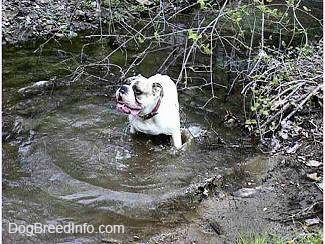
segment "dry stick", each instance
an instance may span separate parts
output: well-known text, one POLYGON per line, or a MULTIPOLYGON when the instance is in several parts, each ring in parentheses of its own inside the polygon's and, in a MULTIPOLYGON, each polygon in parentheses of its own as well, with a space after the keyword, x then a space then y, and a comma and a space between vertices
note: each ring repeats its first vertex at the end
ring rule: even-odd
MULTIPOLYGON (((193 90, 198 89, 203 92, 203 87, 206 87, 211 85, 209 84, 205 84, 201 85, 193 86, 180 88, 177 90, 181 91, 186 90, 193 90)), ((201 77, 193 77, 193 78, 205 80, 203 81, 207 82, 206 79, 205 79, 201 77)))
POLYGON ((176 84, 177 85, 181 78, 184 67, 185 69, 184 65, 185 67, 186 57, 187 59, 186 54, 186 52, 188 43, 188 39, 187 38, 185 42, 184 53, 182 65, 181 71, 178 77, 176 84))
POLYGON ((262 12, 262 18, 261 33, 261 49, 264 50, 264 36, 265 22, 265 14, 266 13, 262 12))
POLYGON ((252 48, 248 46, 243 42, 236 37, 234 36, 222 36, 222 38, 228 41, 228 42, 232 47, 238 51, 239 51, 241 50, 237 48, 229 41, 227 39, 227 38, 231 38, 234 39, 240 44, 244 47, 249 50, 253 49, 252 48))
MULTIPOLYGON (((144 35, 137 30, 124 21, 122 20, 121 22, 132 30, 137 34, 142 36, 144 35)), ((134 34, 129 32, 131 31, 129 31, 123 26, 130 34, 134 34)))
POLYGON ((256 83, 256 81, 254 80, 250 82, 242 89, 241 94, 243 94, 245 97, 248 90, 252 85, 256 83))
MULTIPOLYGON (((297 82, 300 82, 294 90, 288 95, 283 99, 282 100, 286 101, 295 93, 299 90, 299 88, 303 86, 304 85, 309 83, 309 81, 301 80, 297 80, 297 82)), ((269 102, 272 103, 272 104, 283 95, 289 91, 293 89, 292 88, 290 85, 290 87, 286 89, 281 92, 274 98, 269 102)), ((275 110, 279 105, 280 107, 280 104, 276 106, 271 108, 273 110, 275 110)), ((314 82, 313 84, 315 84, 314 82)))
MULTIPOLYGON (((276 118, 289 108, 291 105, 292 104, 288 103, 286 104, 285 104, 283 108, 280 110, 274 115, 270 117, 267 121, 262 124, 261 123, 260 129, 264 129, 265 126, 270 123, 276 118)), ((260 132, 262 132, 261 130, 260 132)))
POLYGON ((217 38, 213 39, 215 40, 219 39, 219 41, 220 41, 223 48, 226 56, 228 56, 228 54, 224 43, 221 37, 218 32, 216 32, 217 38))
POLYGON ((317 21, 320 26, 323 27, 322 21, 323 20, 319 19, 313 15, 306 11, 302 9, 298 8, 296 10, 300 11, 312 18, 316 21, 317 21))
MULTIPOLYGON (((141 32, 155 20, 158 15, 152 19, 151 20, 148 24, 143 27, 140 31, 135 30, 135 29, 124 22, 129 28, 137 32, 137 34, 141 35, 143 36, 141 32)), ((129 71, 132 67, 134 67, 135 62, 139 59, 139 58, 140 57, 136 58, 126 71, 127 72, 121 72, 124 77, 129 71)), ((97 63, 100 63, 106 59, 106 60, 114 53, 121 48, 123 44, 118 47, 118 48, 113 51, 107 56, 102 60, 97 63)), ((144 59, 146 55, 146 51, 150 48, 152 43, 145 49, 146 50, 139 55, 143 56, 143 57, 138 64, 142 62, 144 59)), ((135 38, 133 37, 124 42, 124 45, 128 42, 135 38)))
MULTIPOLYGON (((70 83, 73 83, 81 77, 84 73, 84 69, 82 68, 83 69, 79 72, 77 74, 70 83)), ((72 76, 76 74, 76 72, 74 72, 72 76)))
MULTIPOLYGON (((247 75, 249 76, 253 73, 261 61, 264 55, 264 32, 265 20, 265 16, 264 12, 262 12, 262 16, 261 31, 261 49, 259 53, 259 57, 253 68, 251 70, 249 74, 247 75)), ((242 92, 243 95, 243 92, 245 88, 244 88, 242 92)))
POLYGON ((40 44, 38 48, 32 52, 35 53, 40 52, 41 53, 45 45, 56 36, 55 35, 54 33, 50 38, 47 39, 44 43, 40 44))
MULTIPOLYGON (((283 120, 281 121, 285 121, 292 117, 308 100, 312 95, 320 89, 323 85, 322 84, 317 87, 309 94, 304 97, 302 102, 297 106, 295 110, 290 113, 290 115, 289 115, 283 120)), ((290 103, 286 103, 282 109, 283 110, 278 111, 275 115, 271 116, 268 120, 261 125, 261 128, 263 128, 268 124, 274 120, 281 112, 282 114, 284 110, 285 112, 291 105, 290 103)), ((301 101, 300 99, 299 101, 301 101)))
POLYGON ((192 7, 198 4, 198 2, 196 2, 186 7, 181 9, 175 13, 170 17, 167 19, 168 21, 174 17, 178 14, 186 10, 187 9, 192 7))
POLYGON ((250 69, 251 61, 251 55, 253 48, 252 50, 253 45, 254 37, 256 26, 256 15, 254 10, 254 19, 252 32, 251 37, 250 43, 249 54, 248 61, 248 65, 247 69, 249 70, 250 69))
POLYGON ((66 65, 63 67, 62 68, 71 72, 73 72, 73 71, 67 62, 71 61, 72 63, 72 61, 77 64, 78 64, 78 63, 74 57, 73 57, 66 59, 54 64, 53 63, 53 67, 59 66, 60 68, 60 65, 66 65))
POLYGON ((312 92, 310 92, 296 108, 283 120, 285 122, 291 118, 299 109, 301 109, 306 102, 322 88, 323 84, 318 85, 312 92))
MULTIPOLYGON (((130 38, 134 37, 134 35, 135 34, 131 33, 133 35, 118 34, 111 34, 109 31, 109 34, 95 35, 97 34, 89 35, 85 36, 85 38, 100 37, 100 36, 105 37, 125 37, 130 38)), ((126 25, 133 30, 138 34, 143 35, 140 33, 135 29, 131 26, 126 23, 126 22, 122 20, 118 22, 124 27, 122 28, 125 28, 130 34, 130 31, 123 26, 122 23, 126 25)), ((139 23, 137 21, 137 23, 135 25, 139 23)))
MULTIPOLYGON (((215 96, 213 82, 213 57, 211 52, 210 59, 210 81, 211 93, 213 97, 215 96)), ((210 46, 212 50, 212 41, 210 42, 211 44, 211 46, 210 46)))
MULTIPOLYGON (((178 78, 176 84, 177 85, 180 81, 182 77, 184 70, 185 68, 186 70, 186 65, 189 58, 192 52, 194 47, 195 47, 197 43, 195 41, 191 46, 191 47, 186 57, 184 56, 184 57, 181 70, 178 78)), ((213 30, 220 17, 224 15, 223 12, 222 12, 226 5, 228 1, 225 1, 222 7, 219 12, 219 15, 206 26, 203 29, 200 33, 200 35, 204 33, 205 33, 206 30, 212 26, 212 30, 213 30)), ((207 100, 210 101, 211 99, 207 100)), ((202 22, 201 23, 202 25, 202 22)))
POLYGON ((107 63, 103 64, 99 64, 93 63, 92 64, 88 64, 83 66, 83 68, 87 67, 100 66, 104 66, 104 67, 108 65, 109 66, 115 67, 119 69, 122 74, 122 69, 123 71, 122 67, 116 64, 111 64, 113 63, 105 64, 107 63))
MULTIPOLYGON (((93 65, 99 65, 104 61, 109 59, 109 57, 119 50, 125 45, 133 39, 135 37, 131 37, 133 38, 130 38, 124 42, 118 47, 103 59, 94 63, 95 64, 90 64, 93 65)), ((89 65, 80 65, 75 69, 75 73, 76 72, 81 68, 88 66, 89 65)), ((75 82, 75 79, 74 80, 75 82)))
POLYGON ((163 23, 163 31, 165 31, 166 27, 167 19, 166 21, 164 10, 164 2, 161 0, 159 2, 160 9, 162 13, 163 23))
POLYGON ((235 85, 236 81, 238 81, 239 77, 246 71, 240 71, 237 75, 233 80, 233 82, 232 82, 228 92, 227 92, 226 96, 228 97, 231 93, 235 85))
MULTIPOLYGON (((109 13, 110 17, 108 31, 110 35, 111 33, 111 27, 113 24, 113 29, 114 27, 112 12, 111 0, 108 0, 109 8, 109 13)), ((102 36, 102 33, 101 34, 102 36)))
POLYGON ((173 49, 168 55, 164 61, 158 69, 157 71, 160 72, 165 64, 166 64, 169 59, 174 53, 174 52, 178 51, 179 47, 178 49, 178 45, 177 48, 173 49))
MULTIPOLYGON (((128 27, 132 30, 134 29, 126 23, 125 23, 123 20, 119 22, 120 24, 124 29, 125 30, 130 34, 130 37, 133 37, 134 35, 135 34, 131 32, 127 27, 128 27)), ((118 35, 119 37, 123 35, 118 35)))
MULTIPOLYGON (((99 18, 100 34, 100 40, 101 42, 103 37, 102 34, 103 36, 102 21, 102 16, 101 5, 100 0, 96 0, 96 12, 99 13, 99 18)), ((101 44, 103 45, 102 41, 101 44)))
MULTIPOLYGON (((162 37, 175 36, 176 34, 180 34, 185 32, 187 33, 190 29, 181 29, 182 30, 174 31, 164 34, 158 36, 162 37)), ((199 31, 207 27, 209 27, 208 28, 212 26, 206 26, 206 27, 202 27, 190 28, 192 29, 191 30, 195 31, 199 31)), ((145 38, 150 39, 155 38, 154 34, 153 36, 148 36, 145 38)))
MULTIPOLYGON (((238 47, 234 46, 234 44, 226 38, 232 38, 239 42, 239 43, 244 44, 240 42, 240 40, 232 36, 220 36, 221 39, 225 39, 223 40, 226 41, 231 47, 237 51, 241 51, 240 50, 238 47)), ((244 47, 248 47, 246 46, 244 45, 244 47)), ((231 56, 233 56, 232 54, 231 56)))
POLYGON ((152 53, 162 51, 169 49, 173 49, 174 52, 175 49, 173 48, 178 48, 178 47, 182 45, 180 44, 173 44, 175 45, 167 46, 166 46, 159 48, 148 51, 148 53, 152 53))
MULTIPOLYGON (((305 39, 305 45, 309 44, 308 43, 308 35, 306 30, 299 20, 296 15, 296 7, 293 8, 294 17, 299 25, 303 30, 305 37, 306 41, 305 39)), ((300 4, 300 1, 299 2, 300 4)))
POLYGON ((293 34, 292 32, 291 38, 288 44, 286 45, 290 46, 294 39, 296 32, 296 18, 294 18, 293 27, 293 34))
MULTIPOLYGON (((186 47, 184 50, 184 57, 181 70, 177 80, 176 85, 178 85, 178 84, 182 78, 184 70, 186 74, 187 70, 186 72, 186 66, 189 58, 192 53, 193 50, 197 45, 196 41, 195 43, 194 41, 190 48, 186 56, 186 47)), ((186 44, 185 44, 187 47, 188 39, 186 39, 186 44)))
MULTIPOLYGON (((300 83, 292 92, 292 88, 293 87, 290 87, 286 89, 280 93, 274 98, 269 102, 272 104, 274 104, 276 100, 280 98, 283 95, 289 91, 291 91, 284 99, 281 99, 282 101, 286 103, 292 95, 296 93, 300 88, 301 87, 307 83, 305 82, 300 83)), ((271 107, 271 110, 274 110, 282 104, 279 104, 273 107, 271 107)))
POLYGON ((148 54, 149 52, 146 51, 151 48, 152 43, 150 43, 146 49, 138 55, 135 59, 131 64, 130 66, 129 64, 129 68, 124 72, 124 76, 127 75, 130 70, 131 69, 135 66, 140 64, 148 54), (137 64, 137 62, 140 58, 140 60, 137 64))
POLYGON ((104 82, 109 82, 109 80, 103 78, 92 74, 87 73, 88 76, 86 79, 90 78, 89 77, 93 77, 99 80, 106 81, 104 82))
MULTIPOLYGON (((256 26, 256 15, 254 10, 254 19, 252 32, 251 37, 249 49, 249 54, 248 65, 247 70, 249 70, 251 65, 251 55, 253 48, 252 49, 253 45, 254 37, 256 26)), ((243 105, 244 115, 246 119, 247 117, 247 113, 245 103, 246 105, 246 90, 245 92, 243 98, 243 105)), ((232 85, 228 93, 229 95, 231 91, 234 84, 234 81, 232 85)), ((245 89, 245 87, 243 87, 242 91, 244 91, 245 89)), ((244 81, 242 85, 244 86, 244 81)), ((244 72, 243 70, 242 72, 244 72)))
POLYGON ((86 47, 93 44, 94 42, 95 44, 98 40, 95 41, 90 43, 83 44, 83 46, 82 46, 80 55, 81 59, 80 58, 81 64, 83 62, 83 58, 84 52, 85 47, 86 47))
MULTIPOLYGON (((210 46, 211 50, 210 59, 210 81, 211 91, 212 97, 215 97, 213 83, 213 51, 212 53, 213 45, 213 34, 215 30, 216 26, 218 22, 219 21, 215 21, 215 23, 213 25, 210 36, 210 46)), ((223 10, 227 2, 226 0, 223 6, 220 11, 224 11, 223 10)), ((220 13, 219 14, 220 16, 220 13)))
MULTIPOLYGON (((176 62, 176 61, 182 54, 183 53, 179 52, 168 65, 166 65, 163 71, 164 73, 167 69, 168 71, 168 68, 176 62)), ((173 79, 176 80, 176 78, 173 79)))
MULTIPOLYGON (((101 60, 96 62, 95 64, 100 64, 109 58, 115 53, 121 49, 123 47, 129 42, 133 40, 136 37, 132 36, 121 44, 115 49, 104 58, 101 60)), ((142 35, 141 32, 145 29, 151 24, 152 24, 155 19, 156 19, 158 15, 155 17, 148 23, 137 32, 142 35)), ((84 66, 82 65, 81 65, 76 68, 76 70, 77 70, 82 67, 84 66)), ((102 37, 108 36, 106 35, 102 35, 102 37)), ((90 36, 93 37, 97 35, 95 35, 90 36)))

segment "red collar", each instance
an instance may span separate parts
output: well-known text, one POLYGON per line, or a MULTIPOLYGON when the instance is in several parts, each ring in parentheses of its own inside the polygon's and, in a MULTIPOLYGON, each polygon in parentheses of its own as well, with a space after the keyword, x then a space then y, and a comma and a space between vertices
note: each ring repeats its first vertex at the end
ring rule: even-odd
POLYGON ((158 114, 158 110, 160 106, 161 102, 161 98, 160 96, 155 106, 152 111, 148 114, 147 114, 140 116, 138 117, 140 117, 144 120, 147 120, 153 117, 158 114))

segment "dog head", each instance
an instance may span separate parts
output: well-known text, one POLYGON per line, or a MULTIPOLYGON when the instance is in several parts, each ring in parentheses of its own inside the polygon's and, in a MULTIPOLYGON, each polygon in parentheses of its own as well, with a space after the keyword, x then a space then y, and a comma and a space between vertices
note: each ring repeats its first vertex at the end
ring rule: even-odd
POLYGON ((116 91, 117 109, 122 112, 127 114, 138 115, 144 115, 150 113, 155 106, 156 106, 157 102, 162 95, 162 91, 163 89, 161 85, 157 82, 146 78, 140 75, 132 77, 126 79, 125 85, 123 85, 116 91))

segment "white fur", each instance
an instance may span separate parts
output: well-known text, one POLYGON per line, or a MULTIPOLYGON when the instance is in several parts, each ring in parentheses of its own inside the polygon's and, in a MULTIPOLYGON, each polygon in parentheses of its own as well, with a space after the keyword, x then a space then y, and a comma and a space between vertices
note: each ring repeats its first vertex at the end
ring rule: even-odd
MULTIPOLYGON (((138 80, 141 79, 141 86, 145 86, 152 87, 152 83, 158 83, 162 86, 163 94, 160 105, 158 110, 158 114, 151 118, 146 120, 137 115, 129 115, 129 121, 131 126, 130 131, 132 133, 139 131, 148 134, 155 135, 162 134, 171 135, 173 144, 176 148, 180 148, 182 145, 181 138, 180 125, 179 106, 178 99, 177 90, 176 86, 169 76, 157 74, 147 79, 147 78, 140 76, 134 77, 130 87, 138 80)), ((140 114, 144 115, 145 114, 150 113, 155 106, 159 98, 159 97, 152 94, 146 96, 142 98, 141 104, 143 101, 144 106, 140 114)), ((130 91, 128 95, 122 100, 129 101, 134 101, 134 93, 130 91)), ((137 106, 130 103, 128 104, 132 106, 137 106)))

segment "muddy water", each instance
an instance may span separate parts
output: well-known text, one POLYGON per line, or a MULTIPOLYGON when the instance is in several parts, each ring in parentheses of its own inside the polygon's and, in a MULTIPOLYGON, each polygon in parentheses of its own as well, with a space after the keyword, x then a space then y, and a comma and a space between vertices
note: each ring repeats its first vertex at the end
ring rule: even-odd
MULTIPOLYGON (((50 239, 61 243, 92 243, 109 238, 125 241, 133 241, 136 235, 142 240, 164 228, 176 226, 189 220, 188 216, 201 198, 198 192, 199 185, 214 176, 232 177, 227 184, 242 185, 245 172, 245 168, 234 176, 234 169, 249 162, 254 162, 249 168, 256 174, 263 169, 263 158, 252 159, 256 154, 252 147, 243 146, 243 136, 239 128, 225 126, 222 119, 228 109, 236 114, 240 109, 239 101, 235 99, 227 103, 218 100, 207 110, 199 109, 209 96, 208 92, 189 91, 180 93, 182 126, 190 131, 195 137, 183 151, 177 152, 172 149, 167 139, 140 135, 132 136, 128 133, 127 118, 115 110, 115 102, 112 95, 116 87, 114 83, 118 77, 111 77, 112 83, 103 85, 90 84, 85 82, 75 86, 71 85, 26 96, 17 95, 19 89, 42 79, 50 79, 55 76, 61 77, 64 69, 57 65, 53 69, 53 63, 59 63, 57 52, 50 51, 58 48, 49 46, 41 56, 34 55, 31 48, 8 49, 4 56, 4 106, 5 110, 3 156, 3 194, 4 240, 28 243, 47 243, 50 239), (125 234, 108 236, 97 234, 40 234, 33 236, 7 234, 8 222, 20 224, 30 224, 38 222, 45 224, 89 223, 95 226, 119 224, 125 225, 125 234)), ((152 58, 146 63, 145 70, 140 68, 134 72, 148 72, 159 67, 159 59, 152 58)), ((76 44, 70 51, 81 47, 76 44)), ((219 90, 220 97, 224 94, 224 90, 219 90)))

